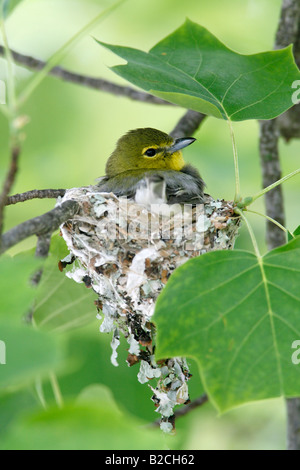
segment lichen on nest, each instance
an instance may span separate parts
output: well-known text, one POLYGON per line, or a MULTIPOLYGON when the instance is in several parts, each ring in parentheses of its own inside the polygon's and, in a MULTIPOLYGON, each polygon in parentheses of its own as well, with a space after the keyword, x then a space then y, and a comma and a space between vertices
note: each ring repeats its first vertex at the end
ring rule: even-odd
POLYGON ((189 402, 187 382, 190 377, 188 365, 184 358, 168 358, 163 361, 155 362, 155 325, 150 321, 154 311, 156 299, 174 270, 189 259, 214 250, 231 249, 237 235, 239 219, 234 212, 232 201, 216 200, 206 194, 204 204, 195 206, 175 204, 171 206, 166 204, 152 205, 151 209, 124 198, 117 198, 114 194, 100 193, 96 185, 82 188, 69 189, 59 204, 69 199, 76 200, 80 206, 79 212, 70 220, 61 226, 61 231, 72 256, 78 261, 66 275, 78 282, 83 282, 98 294, 97 306, 101 332, 112 332, 112 363, 117 366, 117 349, 120 343, 120 333, 124 335, 129 345, 127 362, 129 366, 139 363, 138 379, 141 383, 156 380, 156 385, 150 387, 153 392, 152 399, 162 417, 161 428, 168 433, 174 428, 173 414, 175 405, 189 402))

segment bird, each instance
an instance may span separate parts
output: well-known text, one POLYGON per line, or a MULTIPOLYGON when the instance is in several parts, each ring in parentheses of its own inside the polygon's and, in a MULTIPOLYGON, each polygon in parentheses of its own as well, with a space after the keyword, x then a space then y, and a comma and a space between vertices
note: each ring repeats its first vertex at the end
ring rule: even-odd
POLYGON ((155 204, 161 205, 167 203, 166 188, 165 178, 156 174, 152 174, 143 178, 139 183, 136 190, 134 199, 137 204, 146 206, 149 210, 155 204))
POLYGON ((136 198, 136 202, 145 201, 147 195, 143 195, 143 187, 148 195, 165 190, 165 199, 168 204, 199 204, 203 203, 203 191, 205 184, 197 169, 191 165, 186 163, 182 154, 182 149, 193 143, 197 139, 189 137, 174 138, 166 133, 149 127, 130 130, 117 141, 116 147, 106 163, 105 176, 98 178, 97 186, 101 192, 112 193, 118 197, 136 198))

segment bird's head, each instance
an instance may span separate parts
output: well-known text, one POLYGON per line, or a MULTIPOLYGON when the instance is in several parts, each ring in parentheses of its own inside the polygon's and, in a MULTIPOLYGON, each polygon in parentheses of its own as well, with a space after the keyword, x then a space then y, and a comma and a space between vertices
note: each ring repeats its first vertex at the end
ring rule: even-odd
POLYGON ((175 140, 169 135, 161 131, 151 128, 142 128, 129 131, 118 140, 116 148, 107 162, 106 167, 106 174, 109 178, 115 176, 125 171, 144 169, 175 170, 180 171, 185 165, 181 150, 195 141, 196 139, 189 137, 180 138, 175 140))

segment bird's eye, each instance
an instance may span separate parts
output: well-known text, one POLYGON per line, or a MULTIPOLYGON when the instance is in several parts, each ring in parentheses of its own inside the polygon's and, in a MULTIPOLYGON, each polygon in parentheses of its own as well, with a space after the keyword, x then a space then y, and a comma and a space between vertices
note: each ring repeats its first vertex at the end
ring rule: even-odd
POLYGON ((146 150, 144 154, 145 155, 149 157, 151 157, 155 156, 156 152, 156 149, 152 148, 150 148, 146 150))

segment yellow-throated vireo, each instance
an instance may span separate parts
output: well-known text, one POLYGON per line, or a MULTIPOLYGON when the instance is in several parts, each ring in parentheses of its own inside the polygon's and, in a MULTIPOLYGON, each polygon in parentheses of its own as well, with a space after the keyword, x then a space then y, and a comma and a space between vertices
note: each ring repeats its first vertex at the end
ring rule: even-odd
POLYGON ((151 128, 140 128, 128 132, 118 140, 116 147, 106 164, 106 175, 99 179, 98 186, 101 192, 113 192, 117 197, 124 196, 137 199, 136 203, 143 199, 140 189, 144 186, 149 189, 149 181, 153 182, 159 189, 164 188, 166 201, 168 204, 179 203, 199 204, 203 202, 203 193, 204 183, 197 169, 183 160, 182 149, 193 143, 196 139, 189 137, 174 139, 169 135, 161 131, 151 128), (163 186, 158 184, 163 181, 163 186))

